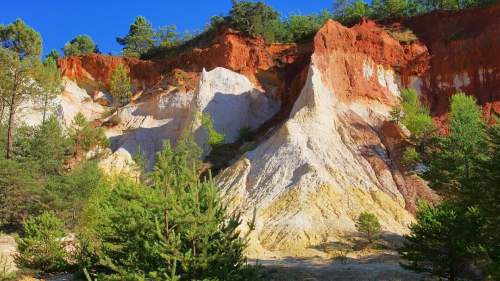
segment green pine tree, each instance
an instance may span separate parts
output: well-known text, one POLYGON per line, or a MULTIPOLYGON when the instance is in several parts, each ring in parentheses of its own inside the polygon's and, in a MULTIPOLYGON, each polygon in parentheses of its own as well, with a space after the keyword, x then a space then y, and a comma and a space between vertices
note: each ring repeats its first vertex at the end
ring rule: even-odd
POLYGON ((127 102, 131 98, 132 94, 131 90, 132 86, 128 72, 126 68, 123 64, 120 64, 113 70, 110 83, 110 93, 113 97, 113 101, 116 108, 119 108, 122 104, 127 102))
POLYGON ((192 140, 186 139, 179 142, 174 150, 167 142, 164 148, 157 156, 157 160, 151 176, 152 187, 147 187, 128 179, 119 179, 92 200, 93 204, 87 210, 88 224, 82 238, 87 264, 98 276, 100 280, 259 280, 258 271, 246 266, 243 251, 246 244, 245 239, 240 237, 237 229, 240 224, 239 216, 227 216, 220 200, 217 188, 211 178, 200 180, 198 174, 200 150, 192 140))
POLYGON ((63 50, 64 54, 66 57, 73 56, 78 56, 85 55, 93 53, 98 53, 98 50, 96 45, 90 36, 86 35, 78 35, 73 39, 69 42, 64 45, 63 50))
POLYGON ((129 29, 129 33, 124 37, 119 37, 115 40, 121 45, 124 46, 123 51, 123 55, 131 57, 139 57, 146 52, 152 48, 155 44, 155 33, 150 22, 146 18, 142 16, 138 16, 131 25, 129 29))

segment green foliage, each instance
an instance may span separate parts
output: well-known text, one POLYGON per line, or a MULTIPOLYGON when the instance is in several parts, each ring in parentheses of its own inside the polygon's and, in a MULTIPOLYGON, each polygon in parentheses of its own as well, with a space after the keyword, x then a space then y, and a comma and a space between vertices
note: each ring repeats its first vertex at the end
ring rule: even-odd
POLYGON ((385 20, 397 18, 414 16, 430 12, 436 10, 459 10, 471 7, 486 5, 493 3, 496 0, 408 0, 374 0, 370 4, 366 4, 362 1, 342 0, 337 0, 334 5, 334 15, 337 20, 347 25, 352 25, 359 22, 362 17, 378 20, 385 20))
POLYGON ((268 42, 275 42, 279 37, 279 33, 282 26, 279 13, 269 6, 262 2, 254 2, 233 0, 232 2, 233 6, 229 13, 228 22, 229 26, 235 29, 243 32, 248 35, 254 36, 258 35, 263 37, 268 42))
POLYGON ((125 102, 129 100, 132 95, 131 89, 132 87, 130 78, 127 70, 123 64, 119 64, 113 71, 110 83, 110 92, 113 97, 116 107, 118 107, 125 102))
POLYGON ((404 167, 410 170, 414 170, 417 164, 421 162, 421 159, 419 154, 414 147, 408 147, 404 152, 401 159, 401 162, 404 167))
POLYGON ((374 214, 366 212, 362 212, 364 213, 361 213, 357 220, 356 225, 357 230, 365 235, 367 239, 371 244, 375 238, 380 234, 381 230, 381 226, 377 218, 374 214))
POLYGON ((420 140, 428 138, 434 135, 435 127, 432 122, 432 119, 427 108, 421 103, 418 93, 412 89, 406 89, 401 92, 402 104, 402 108, 403 116, 401 121, 411 133, 413 138, 416 140, 420 140))
POLYGON ((41 38, 39 34, 20 20, 16 20, 15 22, 9 25, 0 25, 0 98, 2 109, 2 116, 4 111, 8 111, 5 150, 5 154, 6 158, 10 158, 13 144, 14 125, 17 117, 16 113, 20 105, 24 102, 35 99, 43 90, 43 86, 33 82, 38 76, 40 69, 41 38))
POLYGON ((206 128, 208 137, 208 143, 212 146, 218 145, 224 142, 224 135, 217 132, 213 126, 213 122, 211 116, 207 113, 202 113, 201 117, 202 125, 206 128))
POLYGON ((95 161, 84 162, 73 168, 69 173, 58 176, 50 176, 46 181, 42 189, 43 194, 40 198, 43 210, 52 210, 58 217, 62 219, 67 227, 71 229, 77 228, 83 211, 91 195, 97 187, 99 187, 104 178, 103 174, 95 161))
POLYGON ((452 194, 460 187, 460 181, 470 179, 476 172, 476 164, 482 162, 486 157, 488 147, 485 126, 485 122, 482 116, 481 108, 476 103, 475 99, 462 93, 458 93, 451 97, 450 131, 449 135, 441 138, 431 157, 429 173, 426 175, 432 182, 433 187, 452 194))
POLYGON ((19 59, 36 58, 40 56, 42 49, 42 42, 40 34, 30 27, 25 24, 21 19, 16 19, 12 24, 6 25, 0 25, 0 46, 6 49, 8 49, 18 54, 19 59))
POLYGON ((30 162, 36 165, 35 167, 45 174, 58 174, 62 173, 62 168, 65 161, 67 160, 71 144, 70 140, 64 135, 63 131, 56 118, 52 116, 44 123, 36 127, 23 127, 19 128, 17 134, 18 134, 14 151, 16 159, 23 162, 30 162))
MULTIPOLYGON (((175 25, 166 25, 168 26, 163 26, 159 28, 156 32, 156 37, 157 45, 160 47, 166 47, 166 48, 175 46, 179 44, 181 40, 178 33, 175 25)), ((182 40, 188 40, 188 37, 187 37, 182 40)))
POLYGON ((392 18, 406 16, 407 14, 409 2, 408 0, 374 0, 372 3, 372 17, 382 19, 388 18, 392 18))
POLYGON ((472 260, 472 257, 482 255, 483 249, 474 237, 477 237, 479 230, 478 220, 479 214, 477 209, 471 208, 465 210, 458 208, 454 205, 445 203, 437 207, 432 207, 427 204, 422 204, 417 213, 417 223, 411 226, 411 234, 406 236, 406 241, 400 251, 401 257, 410 263, 402 265, 412 270, 423 272, 429 272, 436 276, 441 277, 448 278, 448 280, 457 280, 458 276, 462 269, 461 266, 472 260))
POLYGON ((47 57, 38 73, 37 77, 37 81, 43 88, 43 89, 36 98, 37 103, 38 103, 42 110, 42 123, 46 121, 48 111, 55 107, 51 103, 62 91, 61 83, 62 81, 61 74, 58 68, 56 60, 51 57, 47 57))
POLYGON ((56 63, 61 57, 61 56, 59 52, 57 50, 53 49, 52 49, 49 54, 46 55, 46 60, 50 58, 54 60, 56 63))
POLYGON ((52 116, 48 121, 36 127, 21 127, 16 130, 16 142, 14 148, 14 158, 9 160, 0 158, 0 229, 9 231, 20 229, 22 221, 31 216, 35 216, 46 210, 52 210, 71 227, 76 226, 80 211, 85 203, 91 191, 101 179, 102 175, 94 162, 84 162, 67 172, 66 163, 72 155, 73 143, 71 139, 64 134, 56 119, 52 116))
POLYGON ((279 35, 276 39, 276 41, 283 42, 298 42, 312 39, 317 32, 331 16, 327 11, 323 11, 319 14, 303 15, 293 15, 287 18, 283 23, 283 29, 279 35))
POLYGON ((94 128, 86 119, 82 113, 78 113, 74 118, 71 126, 68 131, 69 136, 73 144, 72 150, 74 156, 78 157, 91 150, 97 148, 105 148, 109 146, 109 143, 102 128, 94 128))
POLYGON ((150 22, 146 18, 142 16, 137 16, 129 29, 129 33, 124 37, 119 37, 116 39, 118 43, 124 46, 123 53, 125 56, 136 57, 140 57, 140 55, 145 53, 155 45, 155 33, 150 22))
POLYGON ((17 265, 22 268, 26 268, 44 272, 55 272, 63 270, 67 267, 66 256, 61 239, 65 236, 63 222, 56 217, 51 213, 44 213, 37 217, 28 218, 24 223, 24 237, 17 239, 19 253, 15 259, 17 265))
POLYGON ((102 189, 91 199, 92 203, 87 210, 88 223, 81 238, 84 246, 84 265, 89 267, 99 280, 258 280, 258 273, 246 267, 243 252, 245 240, 240 237, 236 229, 240 223, 239 217, 227 217, 221 204, 217 188, 211 178, 200 182, 197 172, 199 165, 198 157, 200 152, 192 140, 183 140, 174 149, 167 143, 162 151, 158 154, 156 164, 151 176, 152 187, 147 187, 126 179, 117 179, 102 189))
POLYGON ((38 188, 38 180, 36 176, 36 172, 29 163, 20 163, 13 160, 0 158, 0 226, 2 230, 12 230, 19 229, 23 220, 31 214, 38 214, 40 203, 39 199, 42 194, 38 188))
POLYGON ((371 8, 368 4, 361 0, 358 0, 348 4, 348 1, 342 1, 346 3, 340 3, 336 6, 342 7, 335 11, 335 19, 346 25, 352 25, 359 22, 362 17, 368 17, 371 13, 371 8))
POLYGON ((63 49, 64 54, 66 57, 73 56, 79 56, 98 52, 96 44, 94 42, 90 36, 86 35, 79 35, 70 41, 71 42, 66 43, 63 49))

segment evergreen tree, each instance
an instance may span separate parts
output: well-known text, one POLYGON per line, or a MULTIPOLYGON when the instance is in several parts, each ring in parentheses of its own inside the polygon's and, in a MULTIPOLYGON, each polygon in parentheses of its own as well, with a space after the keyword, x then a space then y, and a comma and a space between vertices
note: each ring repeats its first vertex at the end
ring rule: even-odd
POLYGON ((156 41, 158 46, 163 47, 171 47, 176 45, 179 44, 180 40, 178 32, 176 30, 176 26, 174 25, 169 25, 161 27, 160 27, 156 33, 156 41))
POLYGON ((119 37, 116 39, 118 43, 125 47, 123 49, 123 55, 133 57, 138 57, 145 53, 153 47, 155 43, 155 33, 150 22, 146 18, 142 16, 137 16, 129 29, 129 33, 124 37, 119 37))
POLYGON ((73 56, 78 56, 85 55, 93 53, 98 53, 98 50, 96 45, 90 36, 86 35, 79 35, 70 41, 71 42, 66 43, 63 49, 64 54, 66 57, 73 56))
POLYGON ((128 101, 132 95, 131 90, 131 84, 129 75, 127 70, 123 64, 120 64, 113 70, 110 85, 110 92, 113 97, 114 104, 118 109, 123 103, 128 101))
POLYGON ((32 167, 39 169, 42 174, 47 175, 57 175, 62 173, 63 166, 68 157, 69 152, 71 148, 71 142, 65 135, 56 117, 51 116, 47 121, 38 126, 31 128, 22 128, 19 130, 19 134, 25 132, 24 136, 20 136, 16 139, 14 154, 19 162, 31 162, 34 166, 32 167))
POLYGON ((462 93, 458 93, 451 97, 450 131, 449 135, 441 138, 437 148, 432 154, 428 172, 426 176, 432 180, 432 186, 450 194, 455 194, 460 187, 460 183, 471 178, 476 172, 476 168, 478 164, 486 159, 487 151, 485 124, 482 114, 481 108, 476 104, 476 100, 471 96, 467 96, 462 93))
POLYGON ((34 100, 37 95, 41 92, 41 87, 32 81, 37 77, 40 67, 41 41, 40 35, 34 30, 19 19, 7 26, 1 25, 0 28, 0 99, 2 99, 2 107, 6 108, 8 112, 7 123, 7 136, 5 153, 6 157, 10 159, 14 140, 13 136, 16 119, 16 113, 22 103, 28 100, 34 100))
POLYGON ((57 62, 61 57, 60 53, 57 51, 58 50, 52 49, 49 54, 47 54, 45 58, 46 60, 50 58, 53 59, 57 64, 57 62))
POLYGON ((37 270, 44 272, 56 272, 64 270, 67 267, 66 256, 61 239, 65 236, 63 222, 57 218, 51 213, 43 213, 42 215, 30 218, 25 221, 23 225, 24 229, 24 236, 17 240, 19 254, 15 258, 16 264, 21 268, 25 268, 37 270))
POLYGON ((101 128, 94 128, 86 119, 82 113, 78 113, 74 118, 71 126, 68 131, 68 134, 72 142, 72 153, 74 157, 79 158, 85 153, 93 149, 98 148, 106 148, 109 144, 104 132, 101 128))
POLYGON ((415 271, 432 273, 435 276, 447 278, 451 281, 458 280, 460 273, 463 273, 463 266, 472 261, 474 257, 483 255, 483 250, 480 244, 476 238, 479 237, 480 227, 478 210, 474 208, 470 208, 466 210, 460 208, 452 204, 445 203, 437 207, 432 207, 426 204, 422 204, 417 213, 417 223, 410 227, 411 233, 405 237, 406 240, 403 247, 399 250, 402 258, 408 261, 408 264, 402 264, 404 267, 415 271))
POLYGON ((197 175, 200 151, 192 140, 182 140, 174 150, 168 143, 158 155, 151 177, 152 187, 147 187, 129 180, 120 179, 91 201, 96 202, 87 209, 88 224, 82 238, 86 260, 91 269, 98 274, 98 280, 258 280, 259 276, 256 271, 246 267, 243 252, 245 245, 245 239, 240 238, 237 229, 240 224, 238 216, 228 217, 221 203, 217 189, 211 177, 200 182, 197 175))
POLYGON ((260 1, 256 2, 232 0, 232 8, 229 13, 229 25, 233 28, 241 31, 249 35, 256 36, 258 35, 263 37, 268 42, 274 42, 279 40, 281 35, 283 26, 281 22, 279 13, 271 7, 260 1))
POLYGON ((357 220, 356 225, 357 230, 365 235, 368 241, 368 242, 372 243, 375 238, 380 234, 381 230, 381 226, 377 218, 374 214, 366 212, 362 212, 364 213, 361 213, 357 220))
POLYGON ((57 65, 57 62, 51 57, 47 57, 41 69, 37 78, 37 82, 43 87, 43 90, 41 91, 37 100, 41 107, 42 111, 42 123, 46 122, 48 111, 52 109, 51 102, 60 94, 62 90, 61 83, 62 83, 61 74, 57 65))

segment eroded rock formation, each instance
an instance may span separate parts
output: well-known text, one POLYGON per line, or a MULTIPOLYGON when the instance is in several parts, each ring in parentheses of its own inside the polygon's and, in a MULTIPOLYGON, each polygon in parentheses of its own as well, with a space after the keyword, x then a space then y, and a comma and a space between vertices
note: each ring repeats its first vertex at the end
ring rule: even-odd
POLYGON ((435 196, 420 178, 405 174, 398 160, 408 143, 404 132, 388 120, 389 109, 399 102, 399 93, 403 87, 413 87, 421 92, 437 121, 446 120, 448 97, 459 89, 476 96, 487 114, 499 110, 500 60, 494 51, 500 42, 500 5, 494 5, 484 9, 474 9, 456 13, 435 13, 398 23, 412 29, 419 39, 415 43, 405 44, 398 42, 381 26, 367 20, 349 29, 333 21, 327 22, 310 44, 266 44, 262 39, 248 38, 237 32, 228 30, 218 35, 212 43, 200 48, 188 49, 172 57, 147 61, 98 55, 67 58, 59 62, 65 81, 65 92, 58 98, 59 116, 68 125, 76 113, 81 112, 97 125, 107 124, 110 99, 107 94, 111 72, 121 62, 130 70, 135 92, 132 102, 115 113, 120 119, 119 124, 106 127, 106 131, 111 140, 113 152, 101 165, 111 172, 134 173, 129 165, 139 148, 151 162, 165 140, 175 143, 183 131, 189 130, 194 133, 200 145, 206 145, 206 133, 200 125, 199 113, 204 112, 212 116, 215 129, 226 135, 226 142, 236 141, 240 128, 249 127, 257 130, 258 147, 237 159, 216 178, 231 211, 243 211, 244 219, 250 219, 255 208, 257 216, 257 227, 252 236, 253 253, 265 251, 286 251, 297 254, 308 254, 305 250, 326 241, 338 241, 355 231, 355 219, 363 210, 375 213, 388 233, 403 234, 413 219, 416 201, 420 198, 435 200, 435 196))

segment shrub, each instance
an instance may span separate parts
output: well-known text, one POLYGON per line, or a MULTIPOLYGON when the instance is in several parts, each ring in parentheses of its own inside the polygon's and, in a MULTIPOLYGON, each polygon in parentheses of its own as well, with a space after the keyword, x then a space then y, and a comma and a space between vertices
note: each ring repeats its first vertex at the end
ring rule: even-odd
POLYGON ((116 114, 114 115, 103 123, 104 126, 109 127, 113 127, 119 125, 122 121, 120 117, 116 114))
POLYGON ((202 113, 201 119, 202 123, 202 125, 206 128, 208 136, 208 143, 212 146, 218 145, 224 142, 225 137, 224 136, 224 135, 217 132, 213 126, 213 122, 211 116, 207 113, 202 113))
POLYGON ((401 108, 402 112, 401 123, 409 130, 411 134, 413 139, 418 142, 431 138, 435 132, 435 127, 432 121, 432 117, 430 116, 429 111, 420 101, 419 96, 415 90, 411 89, 406 89, 401 92, 402 103, 401 101, 401 108))
POLYGON ((411 44, 417 42, 418 40, 417 36, 414 34, 412 30, 406 28, 402 30, 400 29, 389 29, 387 30, 390 35, 395 39, 402 44, 411 44))
POLYGON ((240 224, 239 216, 227 216, 220 200, 217 187, 211 178, 200 181, 197 173, 199 165, 199 150, 191 140, 182 140, 174 150, 168 143, 159 154, 151 178, 152 186, 148 187, 127 179, 117 179, 104 188, 100 188, 87 211, 87 224, 81 237, 84 247, 84 261, 83 266, 87 266, 98 275, 98 280, 258 280, 258 272, 246 266, 243 253, 246 243, 245 238, 240 238, 238 228, 240 224))
POLYGON ((414 170, 416 166, 421 160, 419 153, 418 153, 414 147, 410 147, 405 150, 402 156, 401 161, 402 165, 406 168, 410 170, 414 170))
POLYGON ((102 128, 94 128, 86 119, 82 113, 78 113, 74 118, 71 126, 68 131, 69 136, 73 144, 72 151, 74 155, 78 157, 87 152, 91 150, 99 147, 104 148, 109 146, 108 140, 102 128))
POLYGON ((15 258, 16 264, 21 267, 44 272, 56 272, 64 270, 68 265, 66 261, 66 255, 61 240, 65 236, 64 231, 63 222, 56 217, 51 213, 44 213, 37 217, 28 218, 24 223, 24 237, 17 239, 19 253, 15 258))
POLYGON ((381 226, 377 218, 374 214, 366 212, 362 212, 364 213, 361 213, 357 220, 356 225, 357 230, 365 235, 368 241, 368 242, 372 243, 375 238, 380 234, 381 230, 381 226))

